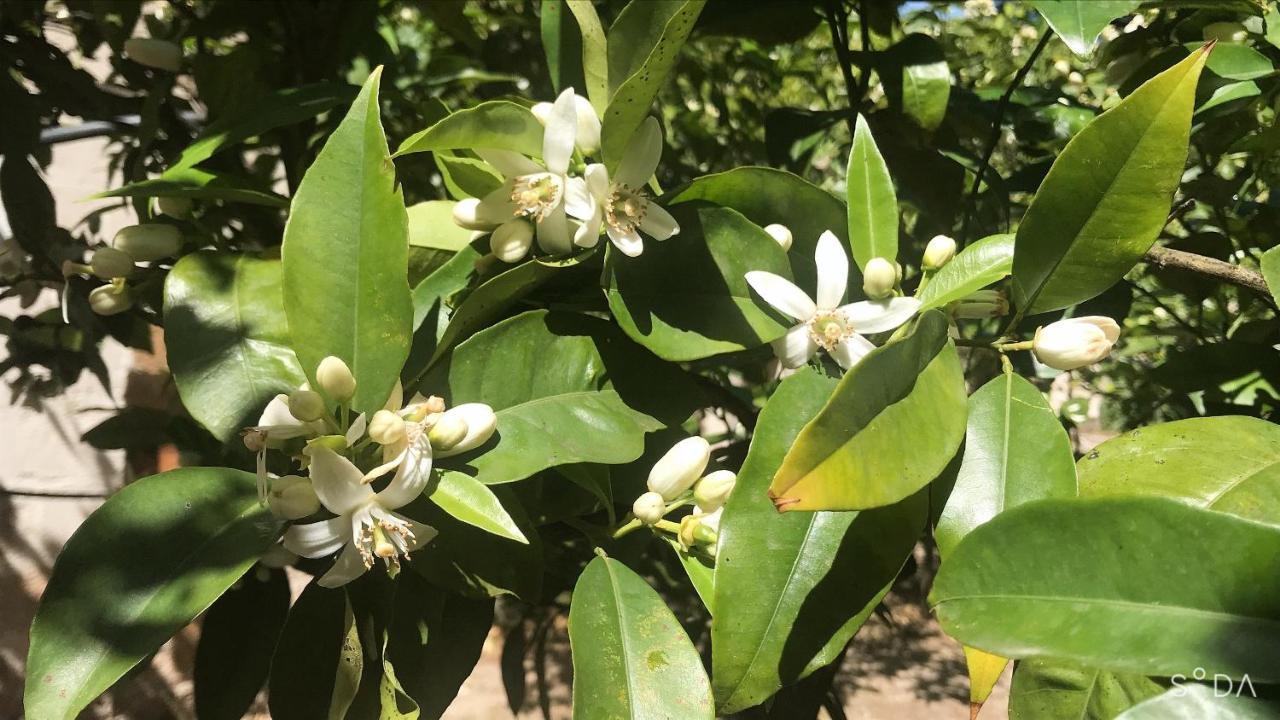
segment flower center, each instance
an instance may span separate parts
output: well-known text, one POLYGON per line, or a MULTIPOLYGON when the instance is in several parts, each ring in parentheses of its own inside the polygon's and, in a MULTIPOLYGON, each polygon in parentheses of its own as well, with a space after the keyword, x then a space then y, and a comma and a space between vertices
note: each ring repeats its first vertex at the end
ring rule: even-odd
POLYGON ((642 190, 632 190, 624 185, 615 185, 612 190, 606 209, 606 222, 608 226, 619 232, 628 233, 637 229, 643 220, 648 210, 649 201, 642 190))
POLYGON ((353 540, 367 569, 372 567, 376 558, 383 560, 387 567, 389 575, 393 577, 400 571, 400 557, 409 558, 409 547, 414 539, 414 535, 407 522, 402 518, 379 507, 371 507, 362 512, 358 520, 360 527, 353 540))
POLYGON ((520 176, 514 182, 510 199, 516 205, 515 216, 527 218, 540 223, 560 204, 563 194, 563 185, 559 178, 549 173, 520 176))
POLYGON ((828 312, 819 312, 809 323, 809 333, 814 342, 830 352, 842 341, 853 335, 854 331, 844 313, 839 310, 833 310, 828 312))

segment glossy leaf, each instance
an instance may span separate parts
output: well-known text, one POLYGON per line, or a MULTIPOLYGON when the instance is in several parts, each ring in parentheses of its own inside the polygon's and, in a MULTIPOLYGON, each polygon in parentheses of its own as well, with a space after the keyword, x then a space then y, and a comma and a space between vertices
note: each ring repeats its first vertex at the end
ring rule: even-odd
POLYGON ((1197 116, 1201 113, 1231 102, 1261 95, 1262 91, 1255 81, 1249 80, 1229 83, 1216 88, 1210 97, 1197 107, 1196 112, 1197 116))
MULTIPOLYGON (((338 673, 343 670, 341 662, 351 629, 346 594, 342 589, 326 589, 313 582, 307 585, 290 610, 277 644, 271 667, 268 690, 269 707, 272 717, 279 720, 311 720, 335 717, 334 708, 349 689, 349 682, 338 684, 338 673)), ((355 669, 357 683, 360 670, 355 669)), ((336 714, 339 718, 343 715, 340 709, 336 714)))
POLYGON ((473 477, 461 472, 446 470, 436 472, 436 479, 425 491, 430 500, 457 519, 501 537, 527 544, 527 539, 490 489, 473 477))
POLYGON ((591 0, 565 0, 565 4, 574 16, 582 37, 582 57, 581 64, 584 72, 587 96, 598 115, 603 115, 609 103, 611 90, 608 74, 607 42, 605 33, 591 0))
POLYGON ((396 151, 395 156, 428 151, 478 148, 508 150, 533 157, 541 157, 544 129, 528 108, 510 101, 496 100, 481 103, 471 108, 451 113, 428 128, 406 139, 396 151))
POLYGON ((1032 4, 1059 36, 1075 54, 1082 57, 1090 55, 1102 30, 1113 20, 1133 12, 1139 4, 1139 0, 1035 0, 1032 4))
POLYGON ((1035 500, 1056 497, 1075 497, 1077 493, 1075 464, 1070 439, 1042 393, 1028 381, 1014 373, 1005 373, 987 383, 969 398, 967 428, 963 457, 954 486, 935 529, 935 537, 941 554, 945 559, 968 532, 1007 509, 1035 500))
POLYGON ((648 0, 642 3, 630 3, 614 23, 623 26, 617 34, 611 26, 608 46, 610 95, 607 108, 602 115, 602 153, 608 168, 615 168, 633 134, 649 113, 652 102, 679 57, 681 49, 693 28, 706 0, 648 0), (629 33, 626 28, 635 25, 644 25, 645 32, 629 33), (642 14, 644 18, 642 23, 626 22, 628 16, 638 18, 642 14), (627 48, 619 55, 614 46, 623 44, 627 48), (615 72, 629 72, 625 77, 616 77, 615 72), (617 56, 626 60, 614 62, 617 56))
MULTIPOLYGON (((502 185, 504 179, 496 170, 486 163, 478 159, 453 155, 446 151, 435 151, 433 156, 449 194, 456 199, 471 197, 482 198, 502 185)), ((456 228, 470 236, 471 232, 454 224, 456 228)))
POLYGON ((959 359, 947 336, 948 320, 941 312, 931 311, 921 316, 909 334, 871 352, 846 374, 828 403, 800 432, 769 486, 769 494, 781 511, 828 509, 849 510, 889 505, 912 495, 940 474, 964 439, 966 412, 964 376, 959 359))
POLYGON ((199 720, 239 720, 247 712, 266 682, 277 640, 288 613, 290 598, 288 581, 283 570, 270 570, 260 566, 248 573, 212 605, 202 620, 200 639, 196 649, 193 677, 195 710, 199 720))
POLYGON ((693 588, 709 613, 714 614, 714 575, 715 563, 699 554, 692 553, 683 549, 674 539, 666 538, 667 544, 672 547, 693 588))
POLYGON ((279 526, 258 503, 252 474, 224 468, 190 468, 149 476, 127 485, 88 517, 67 542, 57 560, 32 626, 24 704, 28 718, 74 718, 94 699, 206 609, 249 568, 275 539, 279 526))
POLYGON ((837 659, 850 637, 867 619, 893 583, 924 526, 928 499, 920 493, 894 506, 861 512, 777 513, 766 494, 767 485, 807 419, 821 409, 838 383, 810 369, 803 369, 782 382, 761 413, 749 451, 722 519, 714 579, 712 638, 713 687, 719 713, 729 714, 763 702, 778 691, 837 659))
MULTIPOLYGON (((845 207, 839 198, 791 173, 765 167, 740 167, 725 172, 702 176, 668 194, 670 204, 702 200, 735 210, 753 223, 761 227, 776 223, 789 227, 793 235, 793 246, 787 254, 795 282, 802 288, 815 288, 817 275, 814 257, 817 241, 823 232, 830 231, 848 244, 848 221, 845 207)), ((856 289, 863 285, 856 263, 851 263, 847 288, 856 289)))
POLYGON ((598 556, 582 572, 573 591, 568 624, 573 660, 573 718, 585 720, 616 717, 642 720, 714 718, 709 681, 697 652, 684 630, 660 596, 640 577, 618 561, 598 556))
POLYGON ((790 278, 786 254, 768 234, 735 211, 702 203, 671 206, 672 213, 681 226, 681 233, 663 243, 648 242, 642 255, 632 258, 610 250, 606 263, 604 281, 611 311, 627 335, 662 358, 674 361, 686 361, 757 347, 781 336, 790 325, 754 295, 745 279, 746 272, 759 269, 790 278))
POLYGON ((281 265, 280 261, 203 250, 182 257, 166 277, 164 310, 168 363, 184 407, 219 440, 227 442, 243 428, 255 424, 263 408, 276 394, 294 392, 306 379, 290 345, 281 289, 281 265))
POLYGON ((1013 268, 1013 298, 1020 311, 1032 314, 1062 308, 1094 297, 1121 279, 1152 245, 1164 224, 1184 167, 1197 81, 1206 58, 1203 49, 1147 82, 1072 138, 1045 178, 1018 229, 1013 268))
MULTIPOLYGON (((1246 44, 1239 43, 1217 42, 1205 65, 1210 72, 1224 79, 1243 81, 1259 79, 1271 75, 1275 69, 1270 60, 1264 55, 1246 44)), ((1203 43, 1188 44, 1187 49, 1193 51, 1202 47, 1203 43)))
POLYGON ((972 531, 943 564, 929 596, 943 630, 965 644, 1012 658, 1057 658, 1113 671, 1155 675, 1190 674, 1195 668, 1235 675, 1246 673, 1262 683, 1280 678, 1280 579, 1269 565, 1280 549, 1280 529, 1161 498, 1107 498, 1086 500, 1043 500, 1010 510, 972 531))
POLYGON ((452 211, 456 203, 450 201, 432 200, 407 207, 408 225, 408 239, 411 246, 456 252, 468 246, 471 241, 471 232, 456 225, 452 220, 452 211))
POLYGON ((936 39, 922 33, 910 33, 882 53, 877 61, 877 69, 884 81, 885 90, 892 104, 928 132, 932 132, 940 126, 945 116, 951 89, 951 74, 942 48, 936 39))
POLYGON ((1250 693, 1257 691, 1251 684, 1245 685, 1241 678, 1224 678, 1212 678, 1214 685, 1202 685, 1189 683, 1184 681, 1159 696, 1147 700, 1123 712, 1115 720, 1270 720, 1280 715, 1280 701, 1258 699, 1250 693))
POLYGON ((284 304, 293 346, 305 372, 314 380, 314 371, 325 356, 338 356, 349 366, 357 381, 354 409, 373 412, 384 404, 408 354, 412 319, 412 305, 407 280, 408 222, 401 191, 397 186, 378 112, 379 71, 375 71, 300 183, 285 230, 282 250, 284 304))
POLYGON ((1108 440, 1079 460, 1080 494, 1085 497, 1126 496, 1154 496, 1176 499, 1193 505, 1273 524, 1280 524, 1280 426, 1252 417, 1226 416, 1189 419, 1145 427, 1108 440))
POLYGON ((516 496, 506 488, 492 488, 527 543, 523 543, 499 536, 458 520, 434 504, 423 500, 406 507, 403 514, 437 529, 438 534, 430 545, 413 554, 409 567, 435 585, 472 598, 496 597, 505 594, 515 595, 527 602, 538 602, 543 582, 543 549, 541 540, 516 496))
POLYGON ((961 251, 935 275, 918 295, 922 303, 922 310, 943 307, 949 303, 958 301, 1008 276, 1012 269, 1014 252, 1014 234, 989 236, 969 245, 961 251))
POLYGON ((1009 707, 1011 720, 1110 720, 1137 703, 1160 694, 1165 688, 1153 680, 1141 674, 1120 674, 1061 662, 1041 660, 1027 660, 1018 663, 1013 676, 1009 707))
POLYGON ((540 36, 546 57, 548 73, 554 90, 558 93, 569 87, 575 88, 586 94, 590 94, 585 83, 582 54, 583 48, 583 38, 577 23, 565 0, 544 0, 540 4, 540 36))
POLYGON ((846 187, 849 236, 853 257, 859 267, 864 268, 871 259, 878 257, 896 262, 898 245, 898 217, 897 196, 885 161, 878 148, 865 119, 860 114, 856 123, 848 164, 846 187))
POLYGON ((140 181, 93 195, 88 199, 113 198, 124 198, 178 197, 199 200, 218 200, 276 207, 286 207, 290 204, 288 199, 275 193, 259 181, 226 173, 221 171, 196 168, 175 168, 155 178, 140 181))

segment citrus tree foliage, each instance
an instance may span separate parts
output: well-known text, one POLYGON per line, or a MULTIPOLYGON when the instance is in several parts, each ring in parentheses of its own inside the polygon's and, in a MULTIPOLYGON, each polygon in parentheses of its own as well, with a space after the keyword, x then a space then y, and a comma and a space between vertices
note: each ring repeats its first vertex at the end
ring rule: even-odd
MULTIPOLYGON (((143 478, 104 502, 62 549, 32 629, 24 707, 30 719, 73 718, 189 622, 203 618, 194 689, 200 718, 239 717, 265 687, 273 717, 439 718, 478 659, 500 597, 568 616, 575 718, 814 717, 842 659, 921 541, 942 557, 929 599, 943 629, 965 648, 975 713, 1010 660, 1016 663, 1010 710, 1018 718, 1271 717, 1276 707, 1250 695, 1221 703, 1183 682, 1221 674, 1263 689, 1280 682, 1280 430, 1276 429, 1278 232, 1280 8, 1261 0, 967 2, 662 0, 483 3, 178 3, 152 14, 138 3, 1 3, 1 194, 12 231, 0 257, 6 292, 29 301, 55 288, 61 307, 5 320, 16 394, 56 394, 84 370, 102 373, 97 344, 108 335, 139 347, 161 325, 183 413, 127 410, 85 436, 99 448, 178 444, 192 467, 143 478), (113 238, 99 238, 96 219, 62 229, 40 170, 65 116, 126 126, 111 152, 122 183, 102 190, 139 218, 113 238), (87 56, 105 49, 112 72, 102 83, 67 61, 45 33, 59 22, 87 56), (1090 398, 1121 435, 1079 453, 1090 398), (281 567, 315 577, 291 605, 281 567)), ((523 665, 505 667, 513 708, 523 703, 523 665)), ((524 624, 508 636, 504 657, 524 658, 524 624)))

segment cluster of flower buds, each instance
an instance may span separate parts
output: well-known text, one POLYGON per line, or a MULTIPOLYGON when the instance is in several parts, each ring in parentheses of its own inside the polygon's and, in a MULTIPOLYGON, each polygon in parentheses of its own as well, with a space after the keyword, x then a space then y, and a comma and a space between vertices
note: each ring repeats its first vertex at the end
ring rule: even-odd
POLYGON ((649 474, 647 482, 648 491, 639 496, 633 504, 633 514, 642 524, 659 529, 673 529, 681 546, 688 550, 694 547, 701 547, 714 556, 718 534, 721 513, 736 483, 736 474, 725 469, 704 474, 710 459, 710 444, 702 437, 691 437, 677 443, 655 463, 649 474), (683 517, 677 527, 663 519, 668 513, 691 502, 695 505, 695 511, 683 517))
POLYGON ((91 308, 96 314, 107 316, 124 312, 133 306, 134 296, 128 281, 140 262, 153 262, 175 255, 182 247, 182 234, 177 227, 159 222, 125 227, 118 231, 111 245, 95 249, 87 264, 77 263, 69 260, 63 263, 62 270, 64 276, 80 274, 93 276, 109 282, 90 292, 88 300, 91 308))

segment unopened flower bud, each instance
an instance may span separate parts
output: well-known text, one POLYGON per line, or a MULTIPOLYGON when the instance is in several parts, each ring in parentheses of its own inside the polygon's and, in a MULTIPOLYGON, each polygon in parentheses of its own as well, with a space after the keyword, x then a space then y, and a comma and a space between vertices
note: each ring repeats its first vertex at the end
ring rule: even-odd
POLYGON ((876 257, 869 260, 864 270, 863 281, 863 288, 865 296, 872 300, 883 300, 892 296, 898 279, 898 271, 894 263, 884 258, 876 257))
POLYGON ((703 522, 703 516, 697 513, 688 515, 681 519, 678 535, 681 545, 686 549, 699 545, 714 545, 718 539, 718 533, 712 528, 703 522))
POLYGON ((1009 301, 1003 292, 996 290, 979 290, 950 305, 950 311, 954 317, 964 319, 976 319, 1006 316, 1010 309, 1009 301))
POLYGON ((459 414, 444 413, 428 432, 428 437, 434 450, 445 451, 450 450, 457 446, 468 434, 468 426, 466 420, 459 414))
MULTIPOLYGON (((435 427, 461 419, 465 428, 465 436, 450 447, 436 451, 436 457, 447 457, 470 451, 482 445, 490 439, 496 430, 497 417, 490 405, 479 403, 465 403, 456 406, 443 413, 437 422, 435 427)), ((443 400, 439 403, 443 407, 443 400)))
MULTIPOLYGON (((589 155, 600 148, 601 136, 601 121, 587 98, 574 94, 577 125, 575 136, 575 146, 585 155, 589 155)), ((549 122, 554 104, 550 102, 541 102, 536 104, 531 108, 531 112, 544 127, 549 122)))
POLYGON ((773 238, 785 252, 789 251, 793 242, 793 235, 790 229, 784 225, 775 223, 767 225, 762 229, 773 238))
POLYGON ((313 514, 319 510, 321 504, 309 479, 294 475, 288 475, 272 480, 268 498, 268 506, 271 512, 278 517, 289 520, 296 520, 313 514))
POLYGON ((88 302, 93 312, 99 315, 106 316, 118 314, 126 311, 132 307, 133 301, 132 293, 127 286, 123 284, 110 283, 94 289, 88 294, 88 302))
POLYGON ((1108 356, 1120 333, 1120 326, 1110 318, 1099 315, 1060 320, 1037 330, 1033 343, 1033 351, 1041 363, 1059 370, 1067 371, 1095 363, 1108 356))
POLYGON ((89 264, 92 273, 100 278, 108 280, 128 277, 134 271, 134 260, 128 253, 112 247, 102 247, 95 250, 89 264))
POLYGON ((347 364, 341 359, 335 356, 328 356, 321 361, 316 371, 316 380, 321 389, 331 398, 339 403, 348 403, 356 392, 356 381, 347 364))
POLYGON ((1248 30, 1241 23, 1223 21, 1211 23, 1204 26, 1202 30, 1202 35, 1205 41, 1216 41, 1230 43, 1237 43, 1244 42, 1248 37, 1248 30))
POLYGON ((482 231, 489 231, 510 220, 511 215, 481 204, 479 199, 473 198, 467 198, 457 202, 453 207, 452 216, 455 223, 464 229, 482 231))
POLYGON ((178 219, 185 219, 190 216, 193 203, 192 199, 187 197, 173 196, 162 196, 156 198, 156 206, 158 211, 163 214, 178 219))
POLYGON ((310 422, 318 420, 325 416, 326 409, 324 401, 320 394, 310 390, 297 390, 288 397, 288 406, 291 415, 298 420, 304 422, 310 422))
POLYGON ((533 243, 534 231, 533 225, 522 219, 515 219, 504 223, 495 230, 490 237, 490 248, 495 257, 506 263, 514 263, 524 258, 528 253, 533 243))
POLYGON ((666 508, 666 502, 660 494, 652 491, 648 491, 639 496, 633 504, 632 511, 636 518, 646 525, 652 526, 664 517, 666 508))
POLYGON ((699 480, 694 487, 694 498, 700 513, 712 513, 724 506, 736 483, 736 474, 727 470, 720 470, 711 473, 699 480))
POLYGON ((132 60, 142 65, 172 72, 176 72, 181 68, 182 50, 180 46, 172 42, 153 38, 128 38, 124 44, 124 49, 127 56, 132 60))
POLYGON ((113 247, 126 253, 136 261, 143 262, 150 262, 175 255, 182 247, 182 234, 176 226, 160 223, 149 223, 125 227, 118 231, 112 242, 113 247))
POLYGON ((406 434, 405 421, 395 412, 383 409, 375 413, 368 426, 368 435, 373 441, 383 445, 394 445, 405 439, 406 434))
POLYGON ((647 485, 648 489, 658 493, 667 501, 674 500, 693 486, 702 474, 710 458, 710 445, 705 439, 695 436, 678 442, 661 458, 655 463, 648 476, 647 485))
POLYGON ((922 265, 926 271, 935 271, 941 268, 955 256, 957 248, 956 240, 944 235, 936 235, 927 245, 923 256, 922 265))

